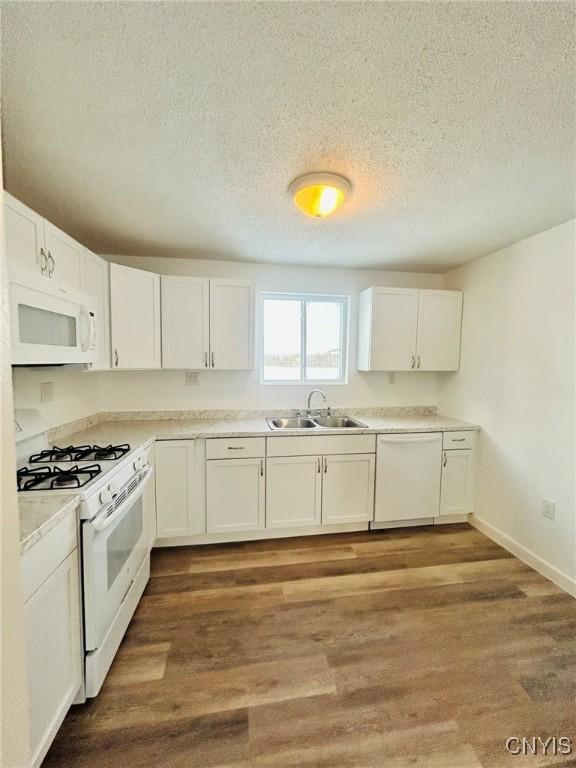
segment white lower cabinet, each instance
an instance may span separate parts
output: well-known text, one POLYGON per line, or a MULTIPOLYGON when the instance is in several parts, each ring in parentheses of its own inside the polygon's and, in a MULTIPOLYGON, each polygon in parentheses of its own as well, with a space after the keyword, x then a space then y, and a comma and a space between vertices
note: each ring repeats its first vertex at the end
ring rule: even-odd
POLYGON ((415 434, 387 434, 378 436, 375 511, 374 522, 388 522, 412 520, 437 517, 439 512, 442 446, 442 433, 419 433, 415 434))
POLYGON ((289 457, 274 457, 266 460, 266 528, 286 528, 315 525, 320 525, 322 520, 321 508, 322 496, 322 456, 293 456, 289 457))
POLYGON ((323 456, 322 503, 322 524, 336 524, 368 521, 373 519, 375 458, 373 454, 351 454, 345 455, 323 456))
POLYGON ((210 460, 206 462, 206 499, 207 533, 223 533, 237 531, 259 530, 265 528, 265 458, 224 459, 210 460))
POLYGON ((82 663, 78 549, 74 549, 68 556, 32 595, 24 605, 27 646, 28 678, 30 705, 30 722, 31 768, 39 766, 79 689, 82 681, 82 663))
POLYGON ((155 449, 156 500, 157 534, 158 538, 168 538, 191 535, 197 532, 195 528, 195 442, 188 440, 157 441, 155 449))
POLYGON ((470 514, 473 510, 473 450, 444 450, 442 460, 442 471, 440 505, 440 515, 463 515, 470 514))

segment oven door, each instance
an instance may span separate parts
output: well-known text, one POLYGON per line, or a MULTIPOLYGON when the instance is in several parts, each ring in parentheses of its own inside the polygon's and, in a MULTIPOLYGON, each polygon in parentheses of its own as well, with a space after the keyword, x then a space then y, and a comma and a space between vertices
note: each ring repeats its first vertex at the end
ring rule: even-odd
POLYGON ((146 489, 153 476, 153 467, 148 467, 143 471, 140 483, 110 515, 100 515, 82 525, 83 562, 84 574, 85 646, 87 652, 98 649, 114 621, 141 565, 149 553, 153 543, 154 535, 152 522, 145 496, 146 489))
POLYGON ((96 330, 96 310, 92 303, 91 297, 79 292, 70 292, 64 297, 32 287, 12 282, 10 288, 11 321, 12 337, 12 365, 35 365, 81 363, 96 362, 97 347, 96 330))

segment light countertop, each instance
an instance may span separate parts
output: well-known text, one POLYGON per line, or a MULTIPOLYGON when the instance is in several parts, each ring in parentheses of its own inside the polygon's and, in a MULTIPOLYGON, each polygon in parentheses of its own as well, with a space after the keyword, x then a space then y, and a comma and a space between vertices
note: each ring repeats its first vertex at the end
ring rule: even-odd
POLYGON ((21 554, 27 550, 43 537, 68 514, 70 510, 75 508, 79 502, 79 496, 36 493, 19 494, 18 501, 20 524, 20 534, 21 554))
POLYGON ((72 432, 54 442, 60 445, 66 443, 93 443, 102 444, 127 442, 134 446, 157 440, 167 440, 230 437, 281 437, 287 435, 312 436, 316 435, 435 432, 454 430, 476 430, 479 426, 441 415, 387 416, 368 415, 350 410, 349 414, 367 426, 355 428, 329 429, 325 428, 285 430, 272 430, 263 416, 247 418, 196 419, 174 418, 152 419, 138 418, 115 421, 103 421, 80 431, 72 432))

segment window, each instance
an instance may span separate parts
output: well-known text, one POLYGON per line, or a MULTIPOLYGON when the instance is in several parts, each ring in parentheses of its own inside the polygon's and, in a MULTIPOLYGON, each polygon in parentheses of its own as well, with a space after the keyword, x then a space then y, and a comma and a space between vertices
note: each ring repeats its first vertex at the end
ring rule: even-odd
POLYGON ((344 383, 346 379, 346 353, 348 297, 281 293, 263 293, 262 298, 261 353, 261 380, 265 383, 301 383, 322 382, 344 383))

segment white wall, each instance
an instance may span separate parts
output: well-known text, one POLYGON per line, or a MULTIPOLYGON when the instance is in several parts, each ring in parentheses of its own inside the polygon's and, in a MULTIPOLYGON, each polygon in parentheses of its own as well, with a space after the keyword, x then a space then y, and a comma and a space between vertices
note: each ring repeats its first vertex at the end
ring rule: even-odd
POLYGON ((480 423, 476 516, 572 580, 576 577, 575 531, 574 338, 574 293, 575 232, 572 220, 446 274, 447 287, 464 290, 463 344, 460 370, 453 374, 439 374, 439 410, 451 415, 480 423), (541 516, 542 498, 556 501, 556 521, 551 521, 541 516))
POLYGON ((14 407, 36 409, 42 413, 48 428, 91 415, 99 410, 99 392, 97 374, 91 372, 87 373, 83 369, 73 366, 61 367, 13 368, 14 407), (45 382, 53 383, 53 401, 42 403, 40 397, 40 385, 45 382))
MULTIPOLYGON (((395 405, 436 405, 436 373, 412 373, 396 374, 360 373, 356 372, 357 297, 360 290, 371 285, 384 285, 418 287, 442 287, 442 275, 361 270, 327 269, 184 259, 106 256, 112 261, 160 273, 215 277, 224 277, 253 280, 257 291, 275 290, 346 294, 350 295, 350 371, 347 385, 323 385, 332 406, 341 407, 395 405)), ((101 410, 121 410, 128 409, 147 410, 243 408, 289 408, 302 407, 311 385, 260 385, 258 368, 251 372, 224 372, 213 371, 200 373, 198 386, 184 386, 184 372, 176 371, 140 372, 113 372, 109 374, 98 374, 101 410)))

